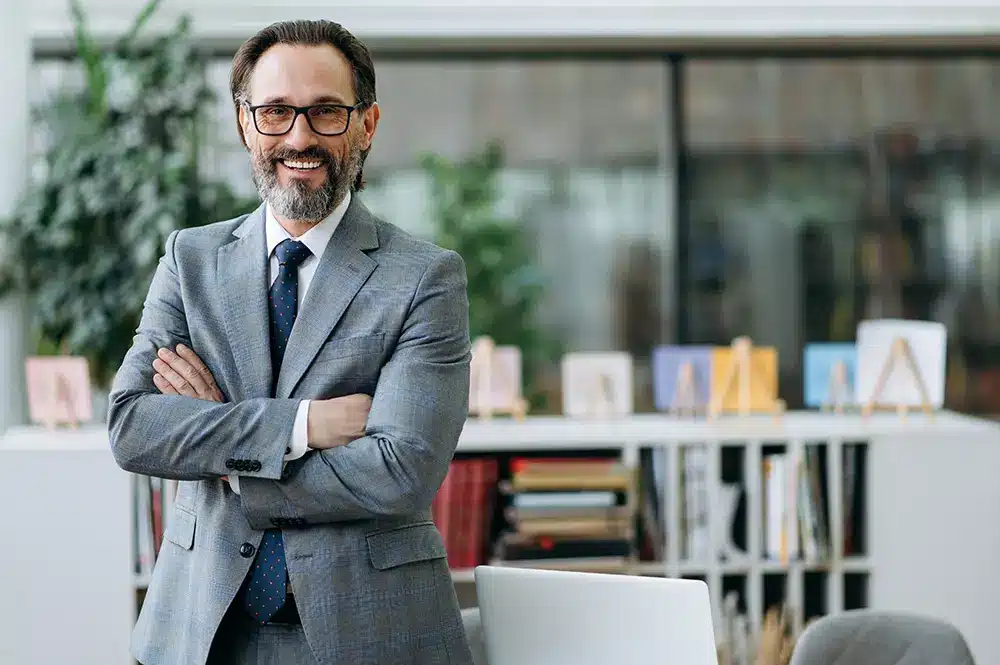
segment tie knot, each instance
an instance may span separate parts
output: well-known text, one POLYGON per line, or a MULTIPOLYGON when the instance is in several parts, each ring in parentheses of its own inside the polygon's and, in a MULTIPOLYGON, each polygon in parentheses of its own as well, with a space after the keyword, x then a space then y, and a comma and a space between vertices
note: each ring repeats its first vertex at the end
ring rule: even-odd
POLYGON ((307 258, 312 254, 307 246, 300 242, 288 239, 284 239, 275 249, 275 254, 280 264, 289 268, 296 268, 307 258))

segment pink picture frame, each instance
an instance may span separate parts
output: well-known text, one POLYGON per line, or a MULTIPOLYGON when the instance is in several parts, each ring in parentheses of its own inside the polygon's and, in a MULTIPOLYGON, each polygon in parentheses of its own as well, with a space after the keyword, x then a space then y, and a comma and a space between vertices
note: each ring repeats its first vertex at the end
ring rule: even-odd
POLYGON ((469 414, 478 416, 482 419, 488 419, 495 415, 510 415, 518 419, 523 419, 527 411, 527 404, 523 396, 521 350, 515 346, 496 345, 490 336, 477 337, 473 344, 470 372, 469 414))
POLYGON ((93 419, 93 409, 89 365, 86 358, 74 356, 35 356, 27 358, 25 363, 29 416, 33 423, 42 424, 51 429, 59 425, 68 425, 74 428, 93 419))

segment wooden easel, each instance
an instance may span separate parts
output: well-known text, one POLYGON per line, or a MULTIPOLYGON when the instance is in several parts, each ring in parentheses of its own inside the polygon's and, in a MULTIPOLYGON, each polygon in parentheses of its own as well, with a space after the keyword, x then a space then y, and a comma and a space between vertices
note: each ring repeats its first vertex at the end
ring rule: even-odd
MULTIPOLYGON (((751 390, 755 378, 753 374, 752 359, 752 343, 749 337, 741 336, 732 341, 732 363, 725 377, 722 382, 721 389, 709 405, 709 418, 716 418, 721 412, 725 401, 735 381, 738 385, 738 401, 737 412, 743 417, 751 414, 751 390)), ((775 399, 772 406, 773 414, 777 417, 784 412, 785 404, 783 400, 775 399)))
MULTIPOLYGON (((862 414, 869 417, 879 405, 878 400, 896 364, 900 362, 904 363, 912 378, 915 382, 920 395, 921 408, 929 418, 933 418, 933 409, 931 405, 926 386, 915 359, 909 342, 904 338, 898 337, 893 341, 889 355, 882 367, 870 397, 862 408, 862 414)), ((903 403, 894 406, 900 417, 905 418, 911 407, 903 403)))
POLYGON ((602 372, 595 375, 591 389, 588 392, 588 402, 587 415, 594 417, 608 417, 614 412, 614 383, 611 377, 602 372))
POLYGON ((688 361, 681 364, 678 370, 673 397, 668 411, 671 415, 682 416, 687 410, 693 418, 702 408, 698 403, 695 382, 694 365, 688 361))
POLYGON ((50 399, 52 408, 46 413, 45 426, 50 431, 57 430, 57 425, 64 424, 75 430, 79 428, 79 417, 77 416, 70 387, 65 377, 57 373, 52 378, 50 399), (65 407, 67 419, 58 418, 57 414, 60 407, 65 407))
MULTIPOLYGON (((509 414, 519 421, 525 420, 528 408, 526 400, 517 394, 509 379, 503 385, 510 387, 509 394, 504 394, 504 403, 494 409, 493 400, 493 380, 497 370, 494 353, 496 346, 492 338, 482 335, 473 342, 474 369, 470 377, 475 398, 470 405, 470 415, 478 415, 480 420, 490 420, 494 414, 509 414)), ((501 377, 507 379, 512 377, 501 377)))
POLYGON ((853 398, 849 385, 848 378, 847 364, 842 360, 837 360, 831 368, 829 380, 827 397, 822 406, 822 411, 827 411, 832 410, 839 415, 843 413, 845 405, 849 404, 853 398))

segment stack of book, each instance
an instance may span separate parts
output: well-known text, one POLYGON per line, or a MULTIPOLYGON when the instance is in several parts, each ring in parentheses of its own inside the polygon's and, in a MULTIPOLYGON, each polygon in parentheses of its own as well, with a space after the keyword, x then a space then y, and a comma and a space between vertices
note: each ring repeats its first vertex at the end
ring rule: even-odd
POLYGON ((634 472, 616 459, 564 458, 516 458, 511 461, 511 478, 500 485, 501 490, 511 501, 505 512, 508 527, 498 540, 492 562, 496 565, 512 565, 585 570, 607 570, 624 569, 634 558, 634 472))

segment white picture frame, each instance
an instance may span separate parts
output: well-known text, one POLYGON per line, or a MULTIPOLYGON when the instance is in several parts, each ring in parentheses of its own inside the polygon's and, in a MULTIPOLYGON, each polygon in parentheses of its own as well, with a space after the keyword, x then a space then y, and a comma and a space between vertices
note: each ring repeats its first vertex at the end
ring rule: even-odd
POLYGON ((877 407, 908 407, 919 408, 924 406, 924 397, 918 378, 923 384, 930 407, 935 410, 943 408, 945 398, 947 331, 944 325, 937 322, 895 319, 879 319, 860 322, 857 329, 857 354, 855 400, 862 405, 871 402, 877 407), (893 348, 898 340, 904 340, 920 377, 914 377, 907 362, 901 358, 893 359, 893 348), (880 391, 877 384, 884 370, 888 372, 880 391))
POLYGON ((567 354, 563 357, 561 371, 564 414, 571 417, 611 418, 629 415, 634 411, 633 364, 632 356, 625 352, 576 352, 567 354))

